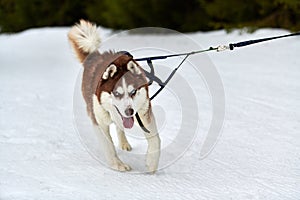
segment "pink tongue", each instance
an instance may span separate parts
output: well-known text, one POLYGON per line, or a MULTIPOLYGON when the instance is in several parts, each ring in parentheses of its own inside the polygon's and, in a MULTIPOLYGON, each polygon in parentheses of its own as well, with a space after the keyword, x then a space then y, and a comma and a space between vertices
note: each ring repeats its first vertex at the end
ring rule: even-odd
POLYGON ((129 129, 133 127, 134 121, 133 117, 129 117, 129 118, 122 117, 123 123, 123 125, 124 127, 129 129))

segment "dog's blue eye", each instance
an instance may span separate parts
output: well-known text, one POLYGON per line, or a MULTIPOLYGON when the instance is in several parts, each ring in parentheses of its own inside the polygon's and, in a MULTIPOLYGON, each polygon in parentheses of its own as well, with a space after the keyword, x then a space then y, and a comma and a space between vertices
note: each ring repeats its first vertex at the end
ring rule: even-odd
POLYGON ((120 97, 121 95, 119 92, 115 91, 114 90, 113 95, 116 97, 120 97))
POLYGON ((134 96, 136 94, 137 90, 135 89, 130 92, 130 96, 134 96))

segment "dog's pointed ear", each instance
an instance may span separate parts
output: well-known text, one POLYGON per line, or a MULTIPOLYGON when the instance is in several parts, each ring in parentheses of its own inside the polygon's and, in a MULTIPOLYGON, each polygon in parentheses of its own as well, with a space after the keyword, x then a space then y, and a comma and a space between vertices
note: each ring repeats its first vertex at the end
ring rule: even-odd
POLYGON ((129 61, 127 64, 127 69, 134 74, 141 74, 141 70, 138 66, 137 64, 132 61, 129 61))
POLYGON ((109 65, 103 74, 102 79, 106 80, 110 77, 113 77, 116 72, 117 72, 117 68, 116 65, 112 64, 110 65, 109 65))

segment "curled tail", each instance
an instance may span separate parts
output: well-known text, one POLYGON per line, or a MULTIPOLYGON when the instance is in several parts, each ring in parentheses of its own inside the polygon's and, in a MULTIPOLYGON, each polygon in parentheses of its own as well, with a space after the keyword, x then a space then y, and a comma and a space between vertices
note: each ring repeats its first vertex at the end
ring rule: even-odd
POLYGON ((80 23, 73 26, 69 32, 68 35, 69 40, 80 62, 82 63, 87 56, 91 53, 95 52, 100 46, 101 40, 99 34, 98 34, 96 25, 95 25, 88 21, 82 20, 80 20, 80 23))

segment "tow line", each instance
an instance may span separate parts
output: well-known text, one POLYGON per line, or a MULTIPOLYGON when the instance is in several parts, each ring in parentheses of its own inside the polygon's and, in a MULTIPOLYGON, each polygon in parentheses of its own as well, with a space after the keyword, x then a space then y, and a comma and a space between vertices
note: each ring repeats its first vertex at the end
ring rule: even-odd
MULTIPOLYGON (((150 100, 153 100, 165 87, 175 74, 176 72, 186 60, 189 56, 202 53, 211 51, 215 51, 219 52, 227 50, 234 50, 234 48, 237 48, 255 44, 272 40, 289 37, 296 36, 300 36, 300 32, 295 32, 297 33, 293 33, 279 36, 263 38, 259 39, 251 40, 244 41, 236 43, 231 43, 228 45, 220 45, 217 47, 210 47, 207 49, 183 53, 164 55, 145 57, 140 58, 136 58, 135 61, 146 61, 150 69, 150 72, 149 72, 145 70, 144 71, 146 75, 149 80, 148 85, 150 85, 154 82, 156 82, 160 87, 150 98, 150 100), (152 61, 155 60, 160 60, 169 58, 174 57, 178 57, 180 56, 185 56, 181 62, 179 64, 170 74, 165 81, 163 81, 158 77, 155 74, 154 66, 152 61)), ((136 118, 140 126, 145 132, 150 133, 150 132, 143 124, 137 112, 136 114, 136 118)), ((124 53, 132 57, 133 57, 130 53, 125 51, 124 53)))

